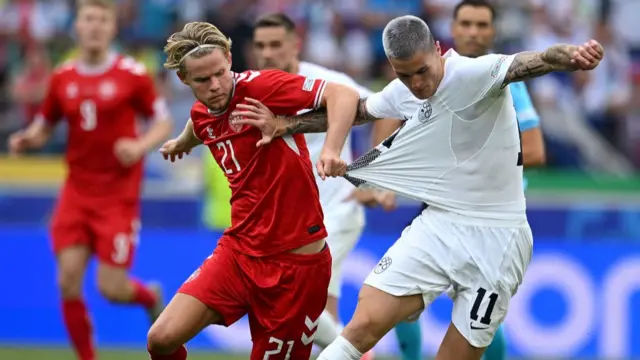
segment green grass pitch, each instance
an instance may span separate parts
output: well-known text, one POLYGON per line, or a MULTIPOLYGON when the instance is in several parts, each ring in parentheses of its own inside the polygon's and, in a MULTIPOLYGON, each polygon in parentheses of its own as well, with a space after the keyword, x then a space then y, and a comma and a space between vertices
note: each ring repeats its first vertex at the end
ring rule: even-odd
MULTIPOLYGON (((13 347, 0 346, 0 360, 75 360, 76 358, 71 350, 64 348, 32 348, 34 349, 13 347)), ((146 352, 130 350, 105 350, 99 352, 98 360, 149 360, 148 356, 146 352)), ((220 354, 209 352, 190 351, 188 359, 191 360, 246 360, 250 357, 247 355, 236 355, 220 354)), ((383 358, 376 357, 376 360, 392 360, 383 358)))

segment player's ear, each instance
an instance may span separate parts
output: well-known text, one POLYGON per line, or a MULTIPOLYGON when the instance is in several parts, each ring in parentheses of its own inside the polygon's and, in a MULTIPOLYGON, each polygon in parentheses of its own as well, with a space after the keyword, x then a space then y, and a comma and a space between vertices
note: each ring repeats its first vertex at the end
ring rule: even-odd
POLYGON ((183 71, 179 70, 177 71, 176 72, 177 76, 178 76, 182 83, 186 84, 186 77, 183 71))
POLYGON ((435 41, 435 48, 437 55, 442 55, 442 53, 440 43, 439 41, 435 41))

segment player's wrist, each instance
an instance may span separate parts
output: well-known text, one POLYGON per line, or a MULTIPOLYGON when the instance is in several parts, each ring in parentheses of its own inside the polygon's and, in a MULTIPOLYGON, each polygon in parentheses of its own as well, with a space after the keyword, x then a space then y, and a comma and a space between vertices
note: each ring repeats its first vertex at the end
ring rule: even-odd
POLYGON ((289 122, 286 117, 279 116, 275 116, 275 132, 273 136, 276 137, 280 137, 286 135, 288 130, 288 124, 289 122))
POLYGON ((28 134, 28 135, 25 139, 25 146, 27 150, 36 150, 40 149, 45 146, 49 139, 49 137, 43 134, 28 134))
POLYGON ((338 156, 341 154, 342 150, 342 146, 333 142, 327 137, 321 153, 324 155, 338 156))

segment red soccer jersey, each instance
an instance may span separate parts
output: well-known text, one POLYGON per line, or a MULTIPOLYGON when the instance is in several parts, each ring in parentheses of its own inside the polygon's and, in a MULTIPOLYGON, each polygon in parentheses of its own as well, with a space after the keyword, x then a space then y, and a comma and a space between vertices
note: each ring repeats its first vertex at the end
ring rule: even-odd
POLYGON ((256 143, 261 137, 260 131, 254 127, 230 124, 230 114, 239 103, 245 103, 244 97, 258 99, 276 115, 295 115, 299 110, 315 108, 319 106, 325 84, 323 80, 312 79, 276 70, 250 71, 235 74, 234 93, 225 113, 213 114, 201 102, 196 102, 191 111, 195 134, 208 146, 213 156, 227 177, 231 190, 231 227, 226 230, 222 241, 229 241, 229 245, 241 252, 253 256, 266 256, 294 249, 326 237, 327 233, 323 223, 323 215, 312 167, 304 136, 300 134, 275 139, 268 145, 257 148, 256 143))
POLYGON ((70 62, 60 67, 52 77, 47 95, 41 109, 41 119, 53 125, 62 119, 66 119, 68 126, 68 138, 66 154, 68 173, 66 185, 72 187, 75 193, 85 196, 110 200, 138 200, 143 170, 142 161, 129 167, 124 167, 115 156, 114 147, 117 140, 123 138, 135 138, 137 134, 137 114, 146 119, 159 117, 161 112, 166 112, 166 107, 163 100, 157 96, 153 81, 147 74, 143 65, 130 58, 113 53, 106 64, 98 68, 90 68, 80 62, 70 62))

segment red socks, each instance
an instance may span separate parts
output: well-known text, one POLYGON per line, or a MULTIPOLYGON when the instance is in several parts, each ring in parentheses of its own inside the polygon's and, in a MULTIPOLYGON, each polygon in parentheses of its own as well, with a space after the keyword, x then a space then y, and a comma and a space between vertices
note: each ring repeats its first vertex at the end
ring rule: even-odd
POLYGON ((186 348, 183 344, 181 347, 172 354, 168 355, 155 354, 148 347, 148 351, 151 360, 186 360, 187 358, 187 352, 186 348))
POLYGON ((131 304, 138 304, 142 306, 146 309, 150 309, 155 305, 157 301, 155 293, 150 290, 143 284, 139 281, 135 279, 131 279, 131 282, 134 288, 133 296, 131 300, 131 304))
MULTIPOLYGON (((96 356, 93 341, 93 336, 92 327, 86 307, 82 299, 62 299, 62 313, 64 322, 72 345, 80 360, 95 360, 96 356)), ((132 279, 131 281, 134 290, 130 303, 140 305, 147 309, 151 309, 157 303, 156 294, 140 282, 132 279)), ((182 347, 172 355, 168 356, 164 355, 151 355, 151 359, 170 360, 182 360, 186 359, 186 348, 182 347)))
POLYGON ((68 300, 62 299, 62 312, 65 325, 72 344, 80 360, 94 360, 96 359, 92 336, 93 336, 91 324, 87 310, 83 300, 79 299, 74 299, 68 300))

